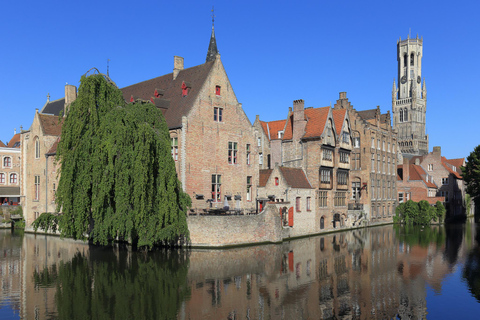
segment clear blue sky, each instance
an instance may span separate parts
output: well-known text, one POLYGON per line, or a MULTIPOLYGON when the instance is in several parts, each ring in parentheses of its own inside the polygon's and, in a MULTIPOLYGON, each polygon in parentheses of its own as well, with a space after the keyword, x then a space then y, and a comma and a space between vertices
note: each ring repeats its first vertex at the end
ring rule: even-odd
POLYGON ((383 113, 391 109, 391 92, 393 79, 397 77, 396 43, 399 37, 406 38, 410 31, 414 38, 417 34, 424 39, 422 71, 428 89, 427 112, 427 132, 430 137, 430 148, 440 145, 446 158, 466 157, 480 142, 478 92, 479 57, 480 1, 288 1, 163 1, 97 1, 28 1, 4 1, 0 4, 2 45, 0 53, 0 112, 2 119, 0 126, 0 140, 6 143, 21 124, 25 130, 30 127, 36 108, 42 109, 48 92, 52 100, 63 98, 65 83, 77 85, 82 74, 94 66, 106 74, 107 59, 110 59, 110 77, 121 87, 173 72, 173 55, 185 57, 185 68, 204 63, 211 29, 211 7, 215 5, 215 28, 218 48, 228 75, 238 99, 252 123, 257 113, 266 121, 284 118, 294 99, 304 99, 307 106, 320 107, 332 104, 338 99, 338 93, 344 90, 357 111, 380 106, 383 113))

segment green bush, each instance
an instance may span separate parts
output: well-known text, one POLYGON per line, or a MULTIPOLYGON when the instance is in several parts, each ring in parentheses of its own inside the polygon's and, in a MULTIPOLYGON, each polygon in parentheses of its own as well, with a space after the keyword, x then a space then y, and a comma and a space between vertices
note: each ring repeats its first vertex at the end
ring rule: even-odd
POLYGON ((441 202, 437 202, 436 206, 432 207, 425 199, 417 203, 409 199, 408 201, 397 206, 396 210, 396 214, 393 218, 393 223, 398 223, 422 225, 429 225, 433 221, 442 221, 446 211, 441 202))

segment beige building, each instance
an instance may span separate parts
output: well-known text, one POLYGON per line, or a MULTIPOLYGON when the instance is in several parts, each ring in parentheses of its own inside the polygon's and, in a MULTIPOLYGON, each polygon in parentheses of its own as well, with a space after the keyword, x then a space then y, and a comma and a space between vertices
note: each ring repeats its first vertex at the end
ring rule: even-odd
POLYGON ((20 202, 21 194, 20 190, 21 178, 21 170, 20 166, 21 162, 20 141, 20 134, 15 132, 13 137, 6 145, 0 142, 0 205, 18 205, 20 202))
POLYGON ((350 115, 353 146, 351 154, 351 163, 350 178, 351 194, 349 200, 349 212, 363 212, 367 215, 367 219, 373 222, 390 222, 395 214, 396 200, 396 179, 397 147, 397 135, 391 125, 390 113, 381 114, 379 106, 375 109, 357 111, 348 100, 345 92, 341 92, 337 101, 334 106, 334 110, 347 110, 350 115))

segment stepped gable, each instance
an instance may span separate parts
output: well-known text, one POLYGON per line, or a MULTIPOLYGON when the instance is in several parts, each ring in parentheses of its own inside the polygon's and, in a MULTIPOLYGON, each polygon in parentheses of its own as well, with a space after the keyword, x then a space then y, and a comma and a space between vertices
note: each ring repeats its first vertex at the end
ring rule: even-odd
POLYGON ((20 133, 16 133, 10 140, 6 146, 6 147, 11 148, 20 148, 20 133))
POLYGON ((260 121, 260 123, 265 134, 271 142, 272 139, 273 140, 279 139, 278 136, 278 132, 284 130, 285 126, 286 120, 275 120, 277 121, 272 121, 268 122, 260 121))
POLYGON ((279 169, 286 180, 287 184, 288 185, 292 188, 294 188, 312 189, 312 188, 307 178, 303 169, 299 168, 279 167, 279 169))
POLYGON ((51 115, 43 114, 38 113, 38 115, 40 122, 40 124, 45 135, 60 136, 63 122, 61 121, 60 117, 51 115))
POLYGON ((273 171, 273 169, 260 169, 259 172, 259 187, 265 187, 268 180, 270 176, 273 171))
POLYGON ((64 111, 65 99, 66 98, 62 98, 57 100, 47 102, 41 110, 40 113, 45 114, 49 114, 53 115, 58 116, 64 111))
POLYGON ((171 73, 122 88, 124 98, 128 103, 132 97, 150 101, 152 98, 158 98, 153 101, 157 107, 162 108, 169 129, 181 127, 182 121, 182 117, 188 115, 194 104, 200 91, 202 88, 212 68, 214 61, 210 61, 201 65, 181 70, 174 80, 173 73, 171 73), (182 96, 182 85, 188 82, 189 90, 186 96, 182 96), (154 97, 157 90, 158 97, 154 97))
POLYGON ((343 127, 343 123, 345 118, 346 113, 346 109, 341 109, 339 110, 333 110, 332 112, 335 125, 336 133, 338 137, 341 133, 343 127))

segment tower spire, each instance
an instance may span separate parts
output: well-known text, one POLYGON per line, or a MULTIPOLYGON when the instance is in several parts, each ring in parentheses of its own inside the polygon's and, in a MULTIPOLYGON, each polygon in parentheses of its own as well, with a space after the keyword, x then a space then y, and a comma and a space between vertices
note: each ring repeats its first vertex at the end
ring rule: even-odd
POLYGON ((214 20, 215 16, 214 13, 214 9, 212 6, 212 31, 206 58, 206 62, 212 61, 215 60, 216 56, 218 53, 215 36, 214 29, 214 20))

